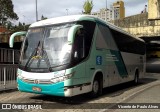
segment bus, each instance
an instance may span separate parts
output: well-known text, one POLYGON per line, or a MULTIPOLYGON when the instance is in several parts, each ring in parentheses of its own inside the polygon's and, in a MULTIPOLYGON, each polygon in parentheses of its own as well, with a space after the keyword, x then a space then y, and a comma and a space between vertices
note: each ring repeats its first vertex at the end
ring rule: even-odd
POLYGON ((103 88, 127 82, 132 81, 138 83, 139 79, 143 77, 145 73, 145 64, 146 60, 145 43, 142 39, 134 37, 128 33, 117 27, 96 17, 88 15, 72 15, 68 16, 58 17, 41 21, 36 22, 32 24, 29 28, 28 32, 18 32, 13 34, 10 38, 10 46, 13 47, 14 39, 17 35, 25 35, 21 49, 21 53, 17 75, 18 90, 24 92, 50 95, 66 97, 70 97, 85 93, 89 93, 94 97, 101 95, 103 88))

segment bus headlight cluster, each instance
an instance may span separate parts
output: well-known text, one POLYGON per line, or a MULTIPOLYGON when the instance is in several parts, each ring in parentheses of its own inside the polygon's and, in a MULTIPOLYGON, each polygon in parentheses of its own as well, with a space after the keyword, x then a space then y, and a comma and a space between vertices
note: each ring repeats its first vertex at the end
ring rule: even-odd
POLYGON ((19 79, 23 79, 24 78, 21 74, 17 74, 17 78, 19 79))
POLYGON ((70 73, 72 74, 68 74, 61 77, 53 78, 52 77, 51 82, 56 83, 64 81, 71 78, 72 76, 73 78, 74 73, 70 73))

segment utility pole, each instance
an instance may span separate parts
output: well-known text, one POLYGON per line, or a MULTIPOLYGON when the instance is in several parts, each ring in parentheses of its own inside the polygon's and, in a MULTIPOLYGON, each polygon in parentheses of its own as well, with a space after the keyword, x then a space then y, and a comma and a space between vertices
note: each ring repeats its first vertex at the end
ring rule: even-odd
POLYGON ((36 3, 36 21, 38 21, 38 15, 37 4, 37 0, 35 1, 36 3))
POLYGON ((68 16, 68 10, 70 9, 66 9, 67 13, 68 16))
POLYGON ((107 0, 106 1, 106 10, 107 8, 107 0))

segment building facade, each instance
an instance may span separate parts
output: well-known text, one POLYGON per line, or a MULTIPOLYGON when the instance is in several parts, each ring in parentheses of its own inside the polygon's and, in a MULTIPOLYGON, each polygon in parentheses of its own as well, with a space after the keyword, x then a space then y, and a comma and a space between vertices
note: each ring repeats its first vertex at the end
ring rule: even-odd
POLYGON ((111 9, 101 8, 103 9, 99 9, 101 10, 97 12, 94 12, 91 14, 102 19, 106 21, 110 21, 112 16, 112 14, 110 10, 111 9))
POLYGON ((106 21, 116 20, 117 19, 121 19, 125 18, 125 11, 124 2, 121 0, 116 1, 118 2, 113 3, 110 7, 110 9, 106 8, 99 9, 101 10, 97 12, 94 12, 91 14, 102 19, 106 21))
POLYGON ((148 0, 148 6, 149 4, 148 13, 148 19, 160 19, 160 0, 148 0))
POLYGON ((112 20, 121 19, 125 18, 125 11, 124 2, 121 0, 116 1, 118 2, 113 3, 113 5, 111 5, 112 19, 112 20))

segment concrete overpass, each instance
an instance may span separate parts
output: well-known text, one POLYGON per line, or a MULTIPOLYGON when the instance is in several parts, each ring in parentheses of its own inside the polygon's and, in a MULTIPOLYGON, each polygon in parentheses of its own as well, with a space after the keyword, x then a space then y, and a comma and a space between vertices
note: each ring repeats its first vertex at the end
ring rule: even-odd
POLYGON ((156 19, 149 20, 148 17, 148 13, 142 13, 144 14, 140 14, 132 16, 127 17, 123 19, 120 19, 112 21, 113 24, 122 28, 126 31, 130 33, 131 34, 136 35, 138 37, 149 37, 160 36, 160 20, 156 19))

